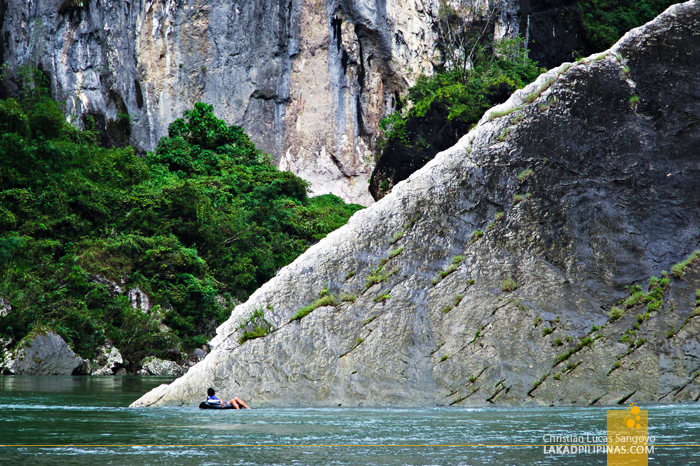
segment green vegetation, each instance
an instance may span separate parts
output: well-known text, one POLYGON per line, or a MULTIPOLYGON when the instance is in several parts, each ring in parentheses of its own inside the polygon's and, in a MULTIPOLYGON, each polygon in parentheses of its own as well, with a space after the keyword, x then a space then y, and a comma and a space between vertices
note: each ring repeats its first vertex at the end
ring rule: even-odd
POLYGON ((508 278, 507 278, 502 281, 500 286, 502 291, 507 292, 511 292, 515 290, 519 287, 517 281, 510 277, 508 278))
MULTIPOLYGON (((421 76, 414 87, 409 89, 405 100, 411 104, 403 106, 403 110, 389 115, 381 121, 380 128, 385 131, 384 138, 380 142, 380 150, 391 140, 398 140, 410 147, 420 150, 424 149, 430 143, 407 129, 409 121, 425 117, 429 110, 444 107, 448 112, 447 120, 453 124, 471 126, 477 123, 486 110, 493 106, 488 96, 504 85, 511 91, 524 87, 544 71, 529 59, 520 39, 504 40, 493 45, 487 37, 466 29, 452 36, 469 44, 443 44, 442 51, 447 54, 460 53, 459 59, 448 59, 443 67, 432 77, 421 76)), ((455 19, 454 12, 442 11, 445 16, 455 19)), ((449 38, 449 34, 442 34, 442 39, 449 38)))
POLYGON ((519 181, 521 183, 525 181, 534 174, 534 170, 530 168, 529 168, 520 172, 517 177, 519 181))
MULTIPOLYGON (((587 347, 592 347, 594 343, 594 339, 590 337, 584 337, 575 347, 570 349, 564 353, 557 356, 553 365, 555 367, 562 362, 566 361, 572 356, 583 349, 587 347)), ((567 366, 567 370, 573 370, 577 364, 571 369, 567 366)), ((570 338, 567 338, 567 341, 570 341, 570 338)))
POLYGON ((391 259, 397 256, 403 252, 404 248, 402 247, 401 247, 391 251, 390 252, 387 258, 391 259))
POLYGON ((631 295, 625 302, 624 304, 626 308, 629 308, 645 302, 646 298, 646 294, 641 290, 640 290, 631 295))
POLYGON ((378 296, 374 298, 374 302, 376 303, 383 302, 391 298, 393 296, 390 294, 391 290, 389 290, 389 291, 378 296))
POLYGON ((382 263, 380 260, 380 265, 375 269, 371 270, 370 273, 365 282, 365 289, 368 289, 374 285, 384 282, 398 271, 398 268, 387 272, 383 271, 383 266, 386 262, 382 263))
POLYGON ((290 322, 296 321, 301 319, 310 313, 314 310, 320 307, 329 306, 337 306, 338 302, 335 296, 329 293, 325 293, 322 291, 319 298, 311 304, 307 306, 301 307, 298 311, 290 320, 290 322))
POLYGON ((531 389, 529 390, 528 395, 529 395, 533 392, 547 379, 548 375, 549 374, 544 374, 540 379, 535 382, 534 383, 531 389))
POLYGON ((95 349, 109 338, 129 361, 137 362, 147 355, 159 355, 173 346, 188 351, 207 342, 217 325, 230 315, 226 307, 245 298, 310 246, 346 221, 360 206, 348 206, 335 196, 307 197, 307 183, 291 173, 279 171, 238 126, 229 126, 215 117, 211 106, 200 103, 170 125, 169 136, 161 139, 155 151, 139 158, 132 148, 106 149, 94 143, 99 138, 89 117, 84 132, 66 123, 59 104, 49 98, 45 78, 37 71, 27 71, 21 98, 0 101, 0 293, 12 303, 12 313, 0 319, 0 336, 18 342, 34 328, 43 324, 56 330, 82 357, 91 358, 95 349), (148 296, 154 308, 149 312, 134 309, 124 293, 137 287, 148 296), (171 330, 163 332, 159 327, 162 322, 171 330))
POLYGON ((364 321, 363 325, 366 325, 374 321, 378 316, 376 315, 369 318, 364 321))
POLYGON ((694 251, 687 259, 677 264, 672 266, 671 273, 681 279, 683 279, 685 274, 690 266, 692 264, 698 260, 698 256, 700 253, 700 251, 694 251))
POLYGON ((267 335, 274 330, 273 324, 265 318, 264 310, 260 309, 256 309, 245 319, 240 322, 238 328, 241 332, 241 336, 239 338, 239 344, 242 344, 247 341, 250 340, 263 337, 267 335))
POLYGON ((342 293, 339 298, 341 302, 349 302, 354 303, 357 299, 357 297, 355 295, 347 293, 342 293))
POLYGON ((498 212, 497 212, 494 218, 495 221, 500 221, 504 220, 505 216, 505 213, 501 211, 500 211, 498 212))
POLYGON ((471 241, 474 242, 480 239, 483 235, 483 231, 479 230, 475 230, 472 234, 470 238, 471 241))
POLYGON ((458 255, 453 257, 451 263, 446 270, 442 271, 438 273, 438 277, 434 278, 431 283, 435 285, 443 279, 455 271, 459 268, 459 264, 465 259, 462 255, 458 255))
POLYGON ((610 314, 608 314, 608 317, 610 317, 610 322, 614 322, 624 315, 625 313, 624 309, 622 309, 618 307, 614 307, 610 310, 610 314))
POLYGON ((581 11, 588 45, 585 55, 605 50, 612 46, 624 33, 653 19, 671 5, 679 2, 675 0, 579 0, 578 4, 581 11))
POLYGON ((394 244, 403 238, 405 231, 401 230, 394 234, 391 241, 390 240, 390 244, 394 244))
POLYGON ((543 337, 548 335, 552 333, 553 333, 554 329, 550 327, 544 327, 542 331, 542 335, 543 337))

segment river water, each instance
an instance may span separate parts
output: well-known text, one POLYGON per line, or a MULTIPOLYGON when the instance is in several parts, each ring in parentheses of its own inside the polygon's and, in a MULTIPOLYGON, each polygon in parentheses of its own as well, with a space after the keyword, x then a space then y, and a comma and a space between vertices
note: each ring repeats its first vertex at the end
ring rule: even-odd
MULTIPOLYGON (((442 408, 398 409, 376 408, 274 409, 202 411, 196 407, 129 409, 128 405, 150 389, 173 379, 152 377, 55 377, 0 376, 0 464, 25 465, 315 465, 606 465, 606 454, 545 454, 543 435, 606 436, 606 408, 442 408)), ((700 404, 643 406, 649 413, 649 435, 655 436, 655 451, 649 457, 649 465, 700 465, 700 404)))

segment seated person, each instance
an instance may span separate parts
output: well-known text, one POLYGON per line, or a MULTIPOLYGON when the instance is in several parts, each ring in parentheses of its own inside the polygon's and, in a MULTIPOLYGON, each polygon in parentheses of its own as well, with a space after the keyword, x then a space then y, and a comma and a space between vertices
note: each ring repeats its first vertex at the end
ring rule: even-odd
POLYGON ((241 407, 246 409, 250 409, 248 405, 244 401, 237 397, 235 397, 226 403, 218 399, 215 395, 215 390, 212 388, 208 388, 207 393, 207 398, 206 403, 210 405, 219 405, 222 407, 228 406, 232 406, 237 409, 241 409, 241 407))

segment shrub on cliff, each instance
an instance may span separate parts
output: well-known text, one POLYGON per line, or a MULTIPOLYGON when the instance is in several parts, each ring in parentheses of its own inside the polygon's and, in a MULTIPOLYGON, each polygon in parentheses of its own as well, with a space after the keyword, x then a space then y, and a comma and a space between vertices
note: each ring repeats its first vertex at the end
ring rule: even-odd
POLYGON ((410 126, 410 121, 423 118, 431 108, 442 106, 447 109, 447 120, 454 126, 460 124, 468 128, 476 124, 486 110, 509 95, 516 89, 521 88, 533 81, 543 70, 527 58, 527 54, 519 40, 505 40, 495 46, 494 50, 483 47, 476 48, 467 68, 446 69, 431 77, 421 76, 415 85, 409 89, 406 98, 409 109, 394 113, 383 119, 380 125, 385 132, 382 148, 393 139, 401 140, 405 144, 412 147, 423 148, 432 142, 421 139, 414 131, 406 129, 410 126))
POLYGON ((82 357, 91 357, 96 347, 109 337, 129 361, 137 361, 149 353, 157 355, 177 345, 187 350, 206 342, 229 312, 222 306, 243 299, 311 245, 342 224, 361 206, 347 205, 332 194, 308 199, 307 182, 290 173, 277 170, 238 126, 228 126, 214 116, 212 106, 199 103, 169 127, 169 136, 160 140, 155 151, 139 158, 132 148, 108 149, 97 146, 91 133, 75 129, 64 121, 58 104, 35 91, 21 99, 0 101, 0 113, 7 116, 0 128, 0 292, 12 302, 11 314, 0 318, 0 335, 18 341, 38 325, 51 325, 82 357), (135 287, 150 296, 151 311, 135 309, 124 294, 135 287), (163 323, 171 330, 160 330, 163 323))
POLYGON ((631 29, 640 26, 653 19, 670 6, 680 2, 676 0, 579 0, 578 4, 582 15, 586 35, 587 49, 583 55, 587 55, 605 50, 612 46, 622 35, 631 29))

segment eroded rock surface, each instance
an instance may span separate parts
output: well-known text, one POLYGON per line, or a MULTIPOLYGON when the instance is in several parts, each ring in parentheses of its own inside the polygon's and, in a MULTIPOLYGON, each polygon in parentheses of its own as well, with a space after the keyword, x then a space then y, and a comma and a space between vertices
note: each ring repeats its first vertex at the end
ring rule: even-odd
POLYGON ((686 400, 697 397, 696 322, 692 317, 676 336, 665 338, 671 327, 678 328, 693 311, 694 275, 673 279, 662 308, 642 325, 636 342, 647 339, 631 352, 619 340, 643 310, 631 308, 625 318, 603 328, 594 344, 577 350, 565 363, 577 366, 566 370, 556 357, 578 347, 593 326, 606 324, 609 309, 627 295, 624 286, 644 282, 698 248, 697 130, 687 116, 698 113, 698 98, 689 98, 697 82, 697 2, 677 7, 647 27, 628 35, 611 53, 553 71, 485 117, 480 127, 397 189, 394 193, 308 252, 235 310, 230 322, 220 328, 216 351, 171 387, 161 401, 180 402, 198 398, 209 383, 226 386, 262 403, 287 403, 285 392, 300 390, 311 404, 519 403, 616 402, 632 394, 631 401, 686 400), (269 305, 279 330, 265 338, 238 346, 235 323, 254 309, 269 305), (355 303, 317 309, 299 322, 287 323, 298 308, 313 301, 326 282, 333 293, 353 293, 359 297, 355 303), (433 287, 431 281, 457 254, 464 257, 456 271, 433 287), (404 248, 382 267, 387 279, 365 290, 365 283, 379 263, 404 248), (504 293, 500 285, 508 278, 516 282, 517 290, 504 293), (542 327, 552 327, 552 333, 543 337, 542 327))
POLYGON ((106 344, 96 350, 96 356, 92 364, 91 370, 89 374, 97 376, 113 375, 127 364, 120 352, 111 342, 106 342, 106 344))
POLYGON ((174 361, 164 360, 154 357, 146 357, 141 363, 142 368, 137 374, 147 376, 151 375, 164 376, 180 376, 186 372, 187 368, 178 364, 174 361))
POLYGON ((37 330, 21 341, 6 357, 4 372, 16 375, 70 375, 81 365, 83 360, 72 351, 61 337, 50 330, 37 330))
MULTIPOLYGON (((22 65, 40 66, 49 76, 55 99, 66 102, 67 118, 82 128, 90 116, 102 133, 102 144, 120 146, 130 143, 140 150, 152 150, 171 122, 199 100, 214 104, 218 117, 245 128, 259 148, 273 155, 280 168, 295 172, 311 182, 315 194, 331 192, 349 201, 368 204, 373 201, 367 190, 380 119, 393 110, 398 96, 422 74, 430 75, 440 58, 437 52, 435 22, 439 13, 439 0, 293 0, 286 3, 272 0, 221 1, 211 0, 133 0, 116 2, 101 0, 49 0, 40 2, 1 0, 0 5, 0 62, 7 65, 9 73, 0 86, 0 97, 15 91, 22 65)), ((499 2, 505 7, 496 22, 498 38, 519 34, 519 0, 499 2)))
POLYGON ((152 150, 171 122, 199 100, 214 104, 218 116, 229 123, 242 125, 261 149, 273 155, 281 168, 296 172, 313 183, 314 193, 333 192, 348 200, 364 203, 372 202, 366 187, 378 122, 392 107, 394 98, 422 73, 431 74, 434 60, 435 32, 432 27, 437 11, 437 1, 331 0, 294 1, 134 0, 124 2, 56 0, 38 2, 3 0, 0 4, 0 63, 8 63, 11 78, 3 82, 3 91, 14 91, 21 65, 38 65, 49 74, 55 99, 66 102, 67 118, 82 127, 90 115, 103 134, 103 144, 120 146, 129 143, 142 150, 152 150))
POLYGON ((195 403, 212 384, 258 405, 362 405, 609 404, 618 402, 689 401, 700 398, 700 361, 695 290, 700 282, 698 261, 689 264, 683 279, 673 275, 663 289, 663 305, 648 315, 643 302, 625 307, 629 285, 646 285, 700 246, 700 127, 697 123, 700 112, 700 5, 693 1, 672 7, 650 24, 628 33, 611 51, 549 72, 492 111, 454 147, 442 153, 385 197, 310 249, 239 306, 218 330, 212 353, 172 384, 135 402, 133 406, 195 403), (240 344, 237 323, 256 309, 264 309, 277 330, 267 336, 240 344), (338 298, 338 305, 319 307, 300 320, 291 320, 300 308, 314 302, 325 287, 338 298), (608 314, 615 305, 626 309, 622 318, 610 323, 608 314))

